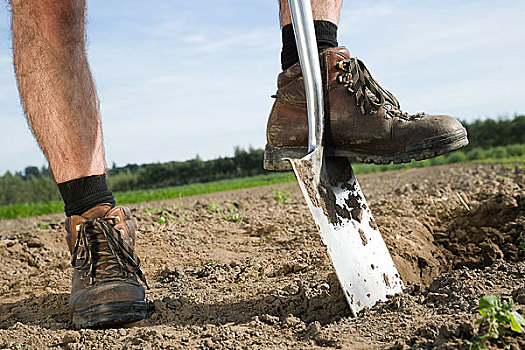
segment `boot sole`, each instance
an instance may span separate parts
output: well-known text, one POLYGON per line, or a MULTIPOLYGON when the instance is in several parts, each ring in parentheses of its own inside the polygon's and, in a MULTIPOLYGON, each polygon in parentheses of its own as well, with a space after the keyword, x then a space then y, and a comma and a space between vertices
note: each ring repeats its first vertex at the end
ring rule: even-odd
POLYGON ((108 328, 125 324, 141 320, 147 317, 147 305, 145 301, 125 301, 120 302, 113 302, 95 305, 79 309, 73 311, 73 326, 78 329, 83 328, 108 328))
MULTIPOLYGON (((381 165, 408 163, 414 160, 418 161, 435 157, 448 153, 468 145, 467 130, 463 128, 454 132, 420 141, 407 146, 404 152, 400 152, 385 154, 378 154, 356 151, 345 149, 325 147, 325 155, 331 157, 341 157, 354 158, 357 163, 371 163, 381 165)), ((274 147, 266 145, 264 156, 264 169, 271 171, 287 171, 292 170, 291 163, 285 159, 298 159, 302 158, 308 153, 306 147, 274 147)))

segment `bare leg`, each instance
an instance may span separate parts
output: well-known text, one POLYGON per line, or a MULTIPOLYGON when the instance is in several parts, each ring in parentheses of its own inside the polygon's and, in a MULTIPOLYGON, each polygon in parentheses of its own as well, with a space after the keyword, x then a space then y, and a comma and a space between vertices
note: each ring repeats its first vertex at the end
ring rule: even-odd
POLYGON ((48 161, 56 182, 60 183, 86 176, 102 174, 106 171, 105 164, 102 133, 97 95, 85 52, 85 17, 86 5, 85 0, 10 0, 12 9, 12 23, 14 62, 20 96, 28 121, 39 144, 48 161))
MULTIPOLYGON (((312 0, 312 8, 313 16, 314 20, 322 20, 331 22, 335 24, 338 24, 340 9, 342 4, 342 0, 312 0)), ((288 0, 280 0, 280 23, 281 27, 291 23, 291 18, 288 0)))

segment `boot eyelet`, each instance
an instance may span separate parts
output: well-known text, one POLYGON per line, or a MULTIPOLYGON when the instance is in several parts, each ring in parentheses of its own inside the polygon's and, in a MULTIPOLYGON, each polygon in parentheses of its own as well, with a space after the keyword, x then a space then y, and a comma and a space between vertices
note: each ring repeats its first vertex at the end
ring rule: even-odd
POLYGON ((111 216, 106 218, 111 219, 115 222, 113 224, 115 225, 119 223, 120 223, 121 220, 119 216, 111 216))

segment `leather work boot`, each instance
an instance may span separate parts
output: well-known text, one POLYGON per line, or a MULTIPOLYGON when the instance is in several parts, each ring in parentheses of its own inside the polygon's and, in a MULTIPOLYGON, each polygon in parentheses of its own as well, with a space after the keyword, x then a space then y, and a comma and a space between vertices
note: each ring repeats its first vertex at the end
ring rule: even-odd
MULTIPOLYGON (((468 142, 466 130, 456 119, 445 115, 431 115, 420 113, 411 115, 402 111, 396 98, 375 81, 363 63, 358 59, 350 56, 345 47, 322 50, 320 54, 325 110, 324 143, 326 155, 330 156, 353 157, 358 162, 381 164, 402 163, 434 157, 466 146, 468 142)), ((282 158, 301 158, 307 154, 308 134, 307 111, 304 84, 300 64, 297 63, 279 75, 277 93, 273 96, 276 100, 271 110, 267 126, 267 145, 265 151, 264 167, 268 170, 291 170, 291 165, 282 158)))
POLYGON ((146 317, 147 311, 144 287, 137 281, 138 277, 147 287, 147 283, 140 268, 140 259, 134 254, 135 230, 128 207, 112 207, 108 204, 102 204, 87 211, 80 216, 74 215, 67 218, 65 224, 67 232, 66 238, 72 257, 72 263, 74 270, 69 305, 73 320, 74 328, 99 328, 115 326, 140 320, 146 317))

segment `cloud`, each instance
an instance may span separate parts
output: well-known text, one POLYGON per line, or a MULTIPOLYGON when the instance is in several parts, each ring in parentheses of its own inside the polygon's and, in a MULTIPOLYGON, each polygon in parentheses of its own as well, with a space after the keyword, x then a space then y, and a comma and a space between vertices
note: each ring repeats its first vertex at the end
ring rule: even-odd
MULTIPOLYGON (((187 159, 199 154, 204 159, 232 154, 234 145, 263 147, 265 142, 265 122, 273 100, 268 96, 275 91, 275 80, 279 70, 280 37, 276 1, 248 2, 243 0, 182 2, 127 0, 129 1, 89 2, 88 32, 89 44, 88 53, 101 101, 108 163, 124 164, 187 159)), ((444 0, 439 2, 407 0, 356 1, 344 2, 339 29, 339 42, 350 47, 352 53, 363 59, 377 80, 396 95, 407 110, 448 113, 468 119, 484 116, 525 111, 522 83, 525 79, 525 29, 521 24, 525 11, 525 3, 517 1, 462 1, 444 0)), ((29 164, 42 164, 42 156, 27 130, 20 107, 12 70, 8 25, 0 25, 0 36, 6 39, 0 46, 0 121, 2 125, 0 149, 0 173, 8 169, 22 169, 29 164)), ((0 8, 0 18, 9 16, 0 8)))
POLYGON ((517 96, 525 77, 525 71, 520 67, 525 59, 525 29, 521 24, 525 11, 525 3, 513 1, 482 2, 478 1, 455 2, 451 1, 432 2, 426 1, 376 1, 371 9, 366 1, 358 1, 351 6, 344 7, 341 17, 340 43, 348 42, 353 54, 361 57, 379 82, 396 94, 404 108, 412 112, 423 110, 458 115, 467 120, 500 113, 507 114, 525 110, 525 102, 517 96))

